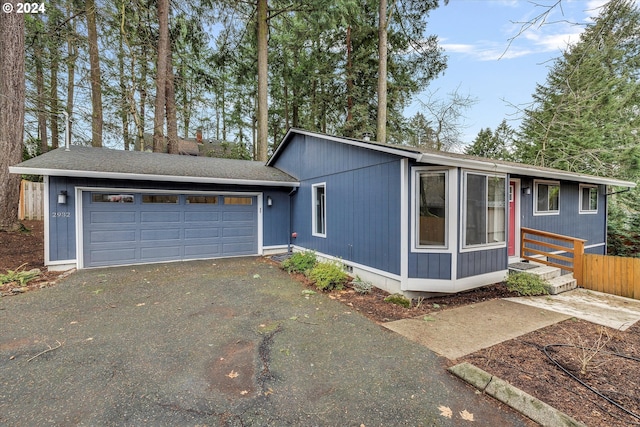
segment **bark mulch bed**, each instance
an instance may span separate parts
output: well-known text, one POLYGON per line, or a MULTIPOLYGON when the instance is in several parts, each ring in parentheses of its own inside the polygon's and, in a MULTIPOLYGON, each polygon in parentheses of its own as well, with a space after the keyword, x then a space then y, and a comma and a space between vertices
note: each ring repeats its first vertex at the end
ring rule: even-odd
MULTIPOLYGON (((466 361, 511 383, 517 387, 564 412, 589 426, 623 426, 640 425, 640 325, 636 324, 625 331, 617 331, 580 320, 570 319, 477 352, 457 360, 450 361, 450 365, 466 361), (591 390, 587 386, 616 402, 617 406, 591 390), (572 378, 570 374, 582 381, 584 385, 572 378), (566 373, 555 362, 565 368, 566 373)), ((345 290, 331 292, 329 296, 378 323, 425 315, 429 313, 498 298, 514 296, 503 284, 496 284, 467 292, 417 301, 408 309, 384 301, 387 293, 375 288, 367 295, 358 294, 348 286, 345 290)), ((24 221, 27 231, 11 233, 0 232, 0 274, 5 274, 8 270, 40 268, 43 273, 29 284, 18 291, 15 283, 0 285, 0 296, 6 296, 54 285, 61 272, 48 272, 44 267, 43 232, 42 221, 24 221)), ((314 289, 303 275, 297 275, 297 279, 314 289)))
MULTIPOLYGON (((449 366, 466 361, 508 382, 589 426, 609 426, 616 427, 640 425, 640 325, 636 324, 625 331, 618 331, 574 318, 533 332, 449 362, 449 366), (615 404, 608 401, 604 397, 614 400, 615 404)), ((418 302, 414 300, 411 308, 407 309, 383 301, 389 294, 376 288, 369 294, 358 294, 348 286, 345 290, 330 292, 329 297, 337 300, 378 323, 425 315, 425 314, 498 298, 517 296, 506 289, 505 284, 495 284, 463 293, 426 299, 418 302)), ((297 275, 298 280, 304 282, 311 289, 315 289, 303 275, 297 275)))

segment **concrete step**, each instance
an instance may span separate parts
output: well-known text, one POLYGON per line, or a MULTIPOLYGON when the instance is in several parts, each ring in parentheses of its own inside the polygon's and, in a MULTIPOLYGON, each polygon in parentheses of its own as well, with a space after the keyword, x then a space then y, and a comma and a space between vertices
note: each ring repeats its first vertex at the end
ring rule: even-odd
POLYGON ((543 265, 536 265, 532 267, 532 263, 526 268, 518 268, 521 266, 515 265, 509 265, 509 272, 523 272, 531 274, 534 274, 547 281, 560 276, 561 274, 561 269, 554 267, 543 265))
POLYGON ((572 274, 565 275, 553 278, 547 281, 549 284, 549 293, 552 295, 556 295, 560 293, 575 289, 577 288, 577 282, 572 274))

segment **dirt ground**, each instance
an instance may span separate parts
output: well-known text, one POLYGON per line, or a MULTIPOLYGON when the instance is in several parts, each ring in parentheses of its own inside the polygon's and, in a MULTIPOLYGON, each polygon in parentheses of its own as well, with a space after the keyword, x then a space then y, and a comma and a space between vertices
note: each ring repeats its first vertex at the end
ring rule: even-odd
MULTIPOLYGON (((640 425, 640 325, 636 324, 624 332, 598 326, 582 320, 571 319, 474 353, 458 360, 450 360, 450 365, 467 361, 495 375, 590 426, 621 426, 640 425)), ((383 301, 387 294, 375 288, 370 294, 361 295, 349 288, 338 292, 333 292, 330 296, 378 323, 420 316, 436 311, 498 298, 513 296, 501 283, 455 295, 413 302, 412 308, 407 309, 383 301)), ((29 231, 10 233, 0 233, 0 274, 5 274, 7 270, 41 268, 44 274, 28 284, 27 289, 16 290, 16 283, 0 284, 0 294, 4 297, 53 285, 60 273, 46 271, 43 265, 43 236, 42 221, 25 221, 24 225, 29 231)), ((298 276, 299 281, 306 282, 303 276, 298 276)))

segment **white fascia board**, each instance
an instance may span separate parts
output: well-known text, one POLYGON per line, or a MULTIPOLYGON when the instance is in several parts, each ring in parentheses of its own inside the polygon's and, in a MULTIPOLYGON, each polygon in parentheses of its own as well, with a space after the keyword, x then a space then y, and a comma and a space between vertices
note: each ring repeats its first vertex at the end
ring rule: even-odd
POLYGON ((487 172, 495 172, 554 179, 616 186, 634 188, 637 184, 634 182, 574 173, 557 170, 550 171, 544 170, 540 170, 523 166, 508 165, 492 162, 491 159, 483 160, 450 157, 431 153, 427 154, 423 153, 417 161, 423 163, 451 166, 467 168, 487 172))
POLYGON ((74 170, 27 168, 13 166, 9 168, 10 173, 21 174, 52 176, 91 178, 124 179, 135 180, 161 181, 174 182, 203 183, 239 185, 271 186, 280 187, 299 187, 301 183, 297 182, 269 181, 225 178, 182 176, 175 176, 148 174, 139 174, 115 172, 105 172, 74 170))

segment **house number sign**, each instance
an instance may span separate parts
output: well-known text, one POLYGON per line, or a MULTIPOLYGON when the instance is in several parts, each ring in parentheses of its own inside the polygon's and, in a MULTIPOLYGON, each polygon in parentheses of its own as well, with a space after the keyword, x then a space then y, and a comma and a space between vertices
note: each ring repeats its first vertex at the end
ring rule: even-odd
POLYGON ((53 211, 55 212, 51 212, 51 217, 54 218, 70 218, 71 214, 70 212, 66 211, 53 211))

